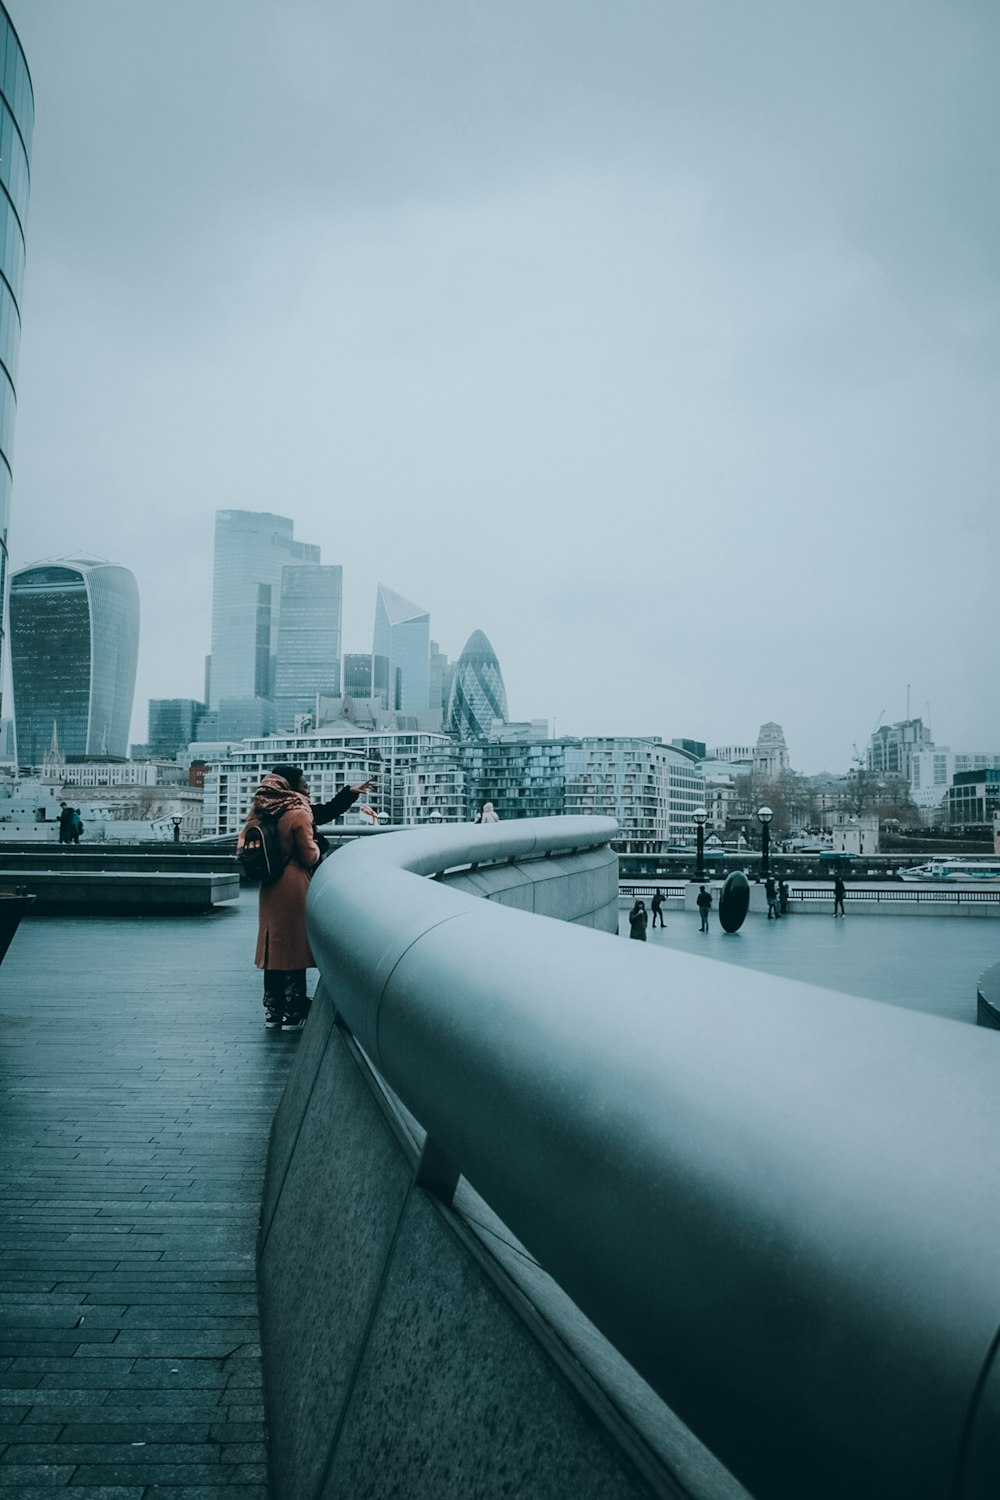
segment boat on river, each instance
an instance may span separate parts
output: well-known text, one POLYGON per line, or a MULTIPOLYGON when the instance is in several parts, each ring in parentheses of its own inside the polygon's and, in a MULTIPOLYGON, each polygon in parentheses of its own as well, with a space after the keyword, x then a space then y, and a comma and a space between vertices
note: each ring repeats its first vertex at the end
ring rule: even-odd
POLYGON ((900 871, 900 878, 905 881, 936 882, 946 881, 959 882, 1000 881, 1000 861, 987 859, 971 859, 960 857, 946 857, 900 871))

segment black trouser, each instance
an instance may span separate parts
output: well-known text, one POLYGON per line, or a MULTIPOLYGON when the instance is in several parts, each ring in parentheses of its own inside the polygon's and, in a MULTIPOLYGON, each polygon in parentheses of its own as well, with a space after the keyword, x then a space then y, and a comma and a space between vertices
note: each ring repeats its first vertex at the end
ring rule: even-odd
POLYGON ((306 988, 306 969, 290 970, 266 969, 264 973, 264 1003, 267 1008, 290 1014, 304 1014, 307 1005, 306 988))
POLYGON ((654 928, 657 924, 658 917, 661 928, 665 926, 662 914, 662 909, 653 907, 652 912, 652 924, 654 928))

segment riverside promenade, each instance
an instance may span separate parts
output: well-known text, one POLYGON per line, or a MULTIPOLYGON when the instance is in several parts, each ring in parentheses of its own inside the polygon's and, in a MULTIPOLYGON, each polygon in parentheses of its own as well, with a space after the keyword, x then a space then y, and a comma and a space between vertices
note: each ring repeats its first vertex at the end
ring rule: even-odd
MULTIPOLYGON (((976 983, 984 970, 1000 961, 1000 921, 957 916, 946 918, 857 913, 834 919, 831 899, 829 915, 793 912, 776 921, 751 911, 737 934, 724 934, 718 920, 718 893, 716 889, 708 933, 701 933, 698 912, 665 910, 666 928, 648 928, 648 943, 838 991, 974 1024, 976 1020, 976 983)), ((619 913, 619 933, 628 938, 628 902, 619 913)))
POLYGON ((22 925, 0 970, 0 1495, 32 1500, 63 1489, 86 1500, 206 1500, 222 1491, 238 1500, 263 1500, 267 1493, 255 1274, 255 1245, 268 1131, 299 1036, 265 1032, 252 957, 256 901, 245 896, 238 905, 195 916, 167 918, 35 918, 22 925))

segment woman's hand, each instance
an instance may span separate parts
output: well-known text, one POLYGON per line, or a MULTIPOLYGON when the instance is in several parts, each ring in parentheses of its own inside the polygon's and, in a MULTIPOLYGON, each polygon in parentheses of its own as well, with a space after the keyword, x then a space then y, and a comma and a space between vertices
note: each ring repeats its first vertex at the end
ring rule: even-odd
POLYGON ((370 779, 357 786, 351 786, 349 789, 356 794, 360 794, 374 789, 376 785, 375 781, 370 779))

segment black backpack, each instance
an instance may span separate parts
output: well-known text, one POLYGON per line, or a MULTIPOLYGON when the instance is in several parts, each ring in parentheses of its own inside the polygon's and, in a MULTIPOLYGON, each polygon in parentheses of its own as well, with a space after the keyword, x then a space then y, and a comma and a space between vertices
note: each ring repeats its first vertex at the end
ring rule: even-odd
POLYGON ((279 879, 287 863, 282 854, 278 832, 278 820, 265 813, 259 813, 258 823, 250 826, 244 832, 243 845, 236 858, 241 874, 246 880, 259 882, 263 886, 272 885, 279 879))

